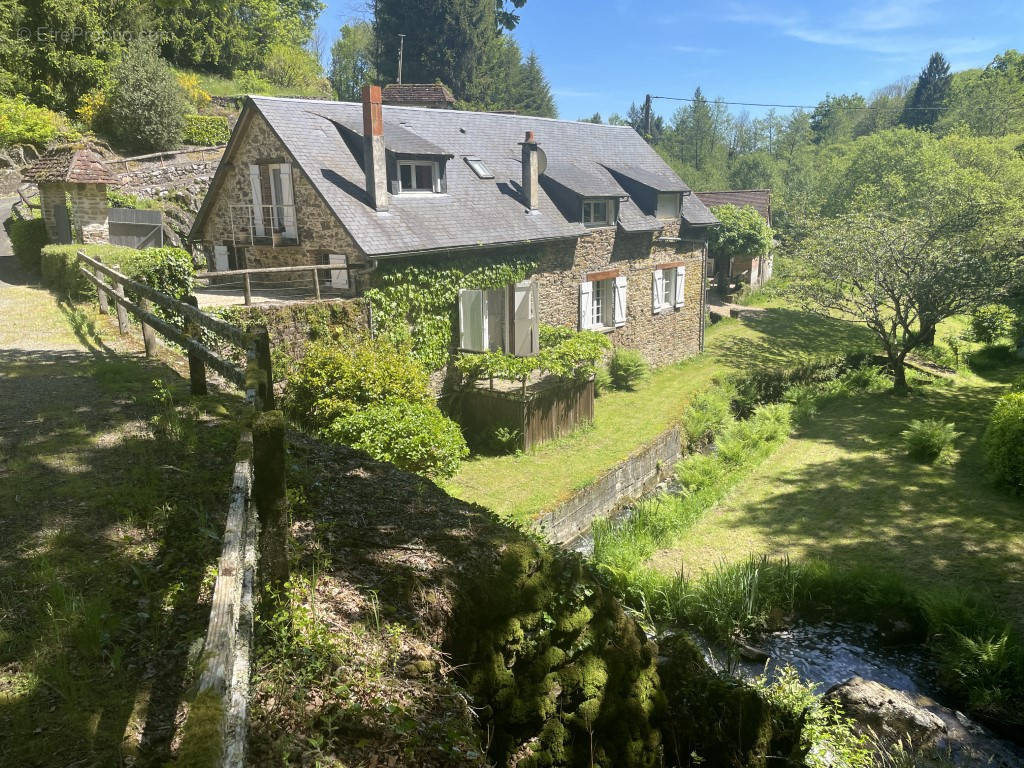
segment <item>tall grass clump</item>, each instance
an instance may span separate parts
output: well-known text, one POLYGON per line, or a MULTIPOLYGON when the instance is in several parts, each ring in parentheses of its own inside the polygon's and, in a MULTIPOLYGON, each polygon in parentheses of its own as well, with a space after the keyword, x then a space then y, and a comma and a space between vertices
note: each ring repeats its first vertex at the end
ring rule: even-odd
POLYGON ((913 420, 901 434, 904 443, 909 457, 917 461, 925 463, 946 462, 950 461, 954 454, 953 446, 956 439, 961 433, 956 432, 954 423, 945 423, 940 420, 928 419, 926 420, 913 420))

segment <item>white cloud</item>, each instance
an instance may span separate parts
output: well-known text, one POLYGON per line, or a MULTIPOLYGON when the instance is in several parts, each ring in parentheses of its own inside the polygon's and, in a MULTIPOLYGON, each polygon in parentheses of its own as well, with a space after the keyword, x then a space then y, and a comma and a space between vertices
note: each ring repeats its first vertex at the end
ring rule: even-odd
POLYGON ((850 10, 838 17, 812 17, 805 12, 787 13, 761 6, 757 7, 735 3, 729 7, 725 18, 733 22, 760 25, 774 29, 789 37, 813 44, 851 48, 905 60, 918 58, 939 49, 948 56, 967 55, 990 51, 999 44, 995 39, 937 34, 936 28, 941 19, 941 12, 935 7, 937 0, 890 0, 883 3, 871 3, 850 10))
POLYGON ((726 53, 725 49, 719 48, 682 45, 673 45, 673 50, 677 52, 690 54, 721 55, 726 53))

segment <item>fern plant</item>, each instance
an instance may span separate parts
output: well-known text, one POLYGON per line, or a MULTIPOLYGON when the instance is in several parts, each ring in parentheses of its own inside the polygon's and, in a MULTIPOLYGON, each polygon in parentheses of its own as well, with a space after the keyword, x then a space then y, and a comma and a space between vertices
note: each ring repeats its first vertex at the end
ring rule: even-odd
POLYGON ((955 424, 933 419, 926 420, 913 420, 901 434, 909 456, 913 459, 924 463, 947 462, 954 456, 953 444, 961 433, 955 431, 955 424))

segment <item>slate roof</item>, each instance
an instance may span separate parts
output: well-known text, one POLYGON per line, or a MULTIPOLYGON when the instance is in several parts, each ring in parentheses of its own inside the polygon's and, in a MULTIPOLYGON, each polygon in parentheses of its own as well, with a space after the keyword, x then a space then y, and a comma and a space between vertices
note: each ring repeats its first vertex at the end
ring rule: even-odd
POLYGON ((711 207, 728 204, 734 205, 738 207, 751 206, 771 225, 771 189, 766 189, 753 190, 717 191, 696 193, 706 206, 711 207))
MULTIPOLYGON (((452 156, 436 145, 411 132, 398 124, 386 122, 383 127, 383 136, 386 148, 398 154, 452 156)), ((363 129, 361 113, 356 120, 347 117, 343 120, 333 121, 340 126, 361 142, 363 129)))
POLYGON ((443 102, 453 106, 455 102, 453 95, 446 86, 439 84, 430 84, 392 83, 384 86, 382 92, 382 103, 400 106, 421 106, 425 104, 438 104, 443 102))
POLYGON ((24 180, 38 183, 120 184, 120 178, 110 171, 99 151, 88 144, 84 145, 61 145, 46 152, 36 161, 27 167, 22 173, 24 180))
POLYGON ((547 167, 543 175, 579 195, 586 197, 625 197, 627 193, 607 170, 597 162, 585 160, 581 158, 577 160, 560 157, 552 160, 549 156, 547 167))
MULTIPOLYGON (((568 220, 541 183, 538 211, 527 211, 521 196, 521 145, 526 131, 533 130, 554 175, 566 168, 568 183, 586 182, 611 195, 625 194, 603 163, 615 162, 617 167, 637 169, 670 185, 689 190, 665 162, 630 126, 610 126, 514 115, 383 105, 386 146, 388 136, 401 136, 399 143, 422 141, 454 159, 446 165, 446 194, 392 195, 388 212, 378 212, 371 206, 365 188, 361 143, 346 142, 342 132, 362 136, 362 104, 253 96, 247 100, 246 109, 257 109, 289 150, 299 166, 367 255, 379 257, 429 251, 578 237, 588 231, 580 222, 568 220), (462 159, 468 156, 479 157, 496 178, 480 180, 462 159)), ((659 231, 664 225, 628 199, 621 202, 619 226, 628 231, 659 231)), ((207 207, 205 201, 192 230, 198 232, 207 207)))
POLYGON ((682 218, 686 224, 697 227, 704 226, 712 226, 721 223, 717 219, 697 194, 692 193, 682 197, 682 218))

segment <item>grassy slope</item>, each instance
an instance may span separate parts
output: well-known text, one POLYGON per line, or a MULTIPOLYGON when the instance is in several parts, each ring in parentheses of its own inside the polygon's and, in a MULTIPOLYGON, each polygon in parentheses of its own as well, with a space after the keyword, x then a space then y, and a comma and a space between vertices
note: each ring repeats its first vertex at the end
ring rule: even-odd
MULTIPOLYGON (((245 95, 249 92, 234 79, 208 73, 194 72, 180 69, 176 71, 186 74, 196 74, 199 79, 200 87, 212 96, 223 97, 232 97, 245 95)), ((314 98, 318 95, 302 88, 289 88, 271 84, 263 95, 285 97, 309 97, 314 98)))
POLYGON ((796 559, 812 556, 827 558, 839 565, 869 567, 900 572, 917 585, 986 592, 1024 628, 1024 501, 988 483, 979 443, 991 405, 1021 366, 979 376, 966 372, 949 383, 920 387, 907 398, 888 393, 868 394, 832 403, 687 533, 676 547, 656 554, 650 562, 660 570, 695 575, 720 562, 738 562, 753 554, 787 555, 796 559), (929 466, 913 462, 905 457, 899 433, 911 419, 952 420, 963 434, 956 443, 960 453, 954 464, 929 466))
POLYGON ((188 683, 190 645, 205 632, 212 568, 218 554, 237 428, 213 399, 200 403, 197 416, 182 414, 178 435, 152 429, 150 419, 170 412, 152 400, 154 378, 165 380, 179 403, 187 399, 187 384, 165 365, 135 358, 109 330, 109 322, 56 303, 48 293, 28 287, 0 285, 0 380, 4 394, 0 401, 0 608, 0 765, 114 765, 133 755, 137 766, 165 764, 180 702, 188 683))
POLYGON ((721 322, 707 328, 705 354, 654 372, 650 380, 636 392, 612 392, 597 399, 594 427, 542 446, 525 456, 477 457, 465 463, 446 489, 454 496, 483 505, 515 519, 528 520, 559 503, 660 434, 681 416, 690 396, 708 386, 713 378, 733 370, 781 364, 803 354, 829 354, 847 346, 871 344, 866 330, 838 320, 828 320, 774 305, 755 317, 721 322))

